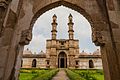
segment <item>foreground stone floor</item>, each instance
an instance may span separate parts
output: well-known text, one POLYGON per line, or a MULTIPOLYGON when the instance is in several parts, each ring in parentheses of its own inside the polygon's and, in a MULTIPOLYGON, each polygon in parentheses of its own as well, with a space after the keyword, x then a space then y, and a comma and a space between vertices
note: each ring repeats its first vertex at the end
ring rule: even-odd
POLYGON ((53 80, 70 80, 67 75, 64 69, 60 69, 58 73, 51 79, 53 80))

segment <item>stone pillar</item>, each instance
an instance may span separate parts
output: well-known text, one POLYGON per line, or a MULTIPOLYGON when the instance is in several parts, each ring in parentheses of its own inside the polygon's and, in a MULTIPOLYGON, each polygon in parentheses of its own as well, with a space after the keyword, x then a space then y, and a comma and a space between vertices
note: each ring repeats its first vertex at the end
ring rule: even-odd
POLYGON ((105 76, 105 80, 120 80, 120 75, 119 70, 120 72, 119 68, 118 59, 116 54, 113 49, 114 49, 112 45, 110 44, 112 43, 109 43, 105 45, 106 46, 101 47, 102 52, 103 64, 104 72, 105 76), (107 58, 106 59, 106 57, 107 57, 107 58))
MULTIPOLYGON (((1 61, 0 68, 0 80, 6 80, 10 78, 11 73, 9 71, 13 70, 10 68, 9 67, 14 67, 9 65, 9 66, 6 65, 12 60, 8 59, 10 55, 9 53, 11 46, 11 41, 13 37, 15 22, 16 24, 16 15, 13 11, 9 9, 8 11, 7 9, 7 14, 5 14, 6 20, 4 21, 6 24, 4 26, 4 31, 2 31, 2 36, 0 38, 0 52, 1 50, 0 57, 1 55, 0 60, 1 61), (9 68, 6 68, 7 67, 9 68)), ((3 22, 2 25, 1 30, 3 29, 3 22)), ((11 58, 14 59, 14 58, 15 57, 11 58)), ((14 62, 13 60, 12 62, 14 62)), ((12 63, 11 65, 13 65, 12 63)), ((11 55, 12 57, 12 54, 11 55)))
POLYGON ((103 33, 102 33, 99 31, 93 31, 93 37, 92 35, 93 39, 93 43, 94 42, 96 46, 100 46, 101 48, 101 53, 103 65, 105 80, 119 80, 120 78, 119 74, 120 75, 119 71, 120 71, 119 69, 118 58, 116 53, 114 49, 112 43, 113 45, 111 38, 109 30, 108 32, 107 30, 105 35, 105 32, 103 37, 103 33))
MULTIPOLYGON (((110 70, 109 69, 110 73, 110 76, 111 80, 120 80, 120 71, 119 73, 120 69, 120 53, 119 55, 120 46, 117 46, 120 44, 119 40, 120 42, 119 33, 120 35, 119 29, 120 31, 120 22, 119 24, 120 18, 120 13, 119 15, 120 11, 120 4, 114 4, 118 2, 114 0, 105 0, 104 3, 106 10, 107 22, 108 20, 110 34, 111 40, 109 41, 112 41, 105 46, 107 46, 106 49, 107 47, 106 51, 107 51, 108 62, 110 70), (119 8, 116 7, 119 6, 119 8)), ((107 78, 105 79, 107 80, 107 78)))
POLYGON ((0 0, 0 37, 3 31, 3 24, 5 17, 8 4, 9 3, 5 0, 0 0))

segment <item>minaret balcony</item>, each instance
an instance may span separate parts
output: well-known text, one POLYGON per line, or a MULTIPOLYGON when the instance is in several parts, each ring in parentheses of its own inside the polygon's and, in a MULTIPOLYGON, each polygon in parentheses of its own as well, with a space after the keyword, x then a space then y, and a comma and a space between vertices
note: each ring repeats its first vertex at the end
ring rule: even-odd
POLYGON ((53 30, 50 32, 57 32, 57 30, 53 30))
POLYGON ((69 22, 68 25, 74 25, 74 23, 73 22, 69 22))
POLYGON ((56 22, 52 22, 54 23, 50 23, 53 25, 58 25, 56 22))
POLYGON ((67 32, 74 32, 74 30, 70 30, 67 32))

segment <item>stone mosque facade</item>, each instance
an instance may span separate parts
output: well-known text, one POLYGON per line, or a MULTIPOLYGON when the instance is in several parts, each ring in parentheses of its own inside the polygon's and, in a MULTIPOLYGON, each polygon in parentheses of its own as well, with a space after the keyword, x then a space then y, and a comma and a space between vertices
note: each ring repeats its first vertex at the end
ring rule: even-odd
POLYGON ((98 49, 94 52, 90 54, 91 53, 87 53, 83 51, 80 54, 79 49, 79 40, 75 39, 74 38, 74 33, 73 26, 74 24, 72 20, 73 18, 71 14, 70 14, 68 18, 69 19, 68 26, 69 39, 57 39, 57 16, 55 15, 53 16, 52 29, 51 34, 52 32, 52 38, 48 40, 46 40, 46 52, 45 54, 42 50, 40 53, 36 54, 34 54, 28 49, 23 52, 23 57, 21 63, 21 67, 24 68, 70 68, 87 69, 100 69, 104 68, 102 66, 102 62, 100 50, 98 49))

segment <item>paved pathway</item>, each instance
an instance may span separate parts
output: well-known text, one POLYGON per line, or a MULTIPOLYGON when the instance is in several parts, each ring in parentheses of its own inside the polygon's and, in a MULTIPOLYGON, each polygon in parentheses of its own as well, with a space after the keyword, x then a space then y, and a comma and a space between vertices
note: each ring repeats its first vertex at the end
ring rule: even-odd
POLYGON ((67 75, 64 69, 60 69, 58 73, 51 79, 53 80, 70 80, 67 75))

